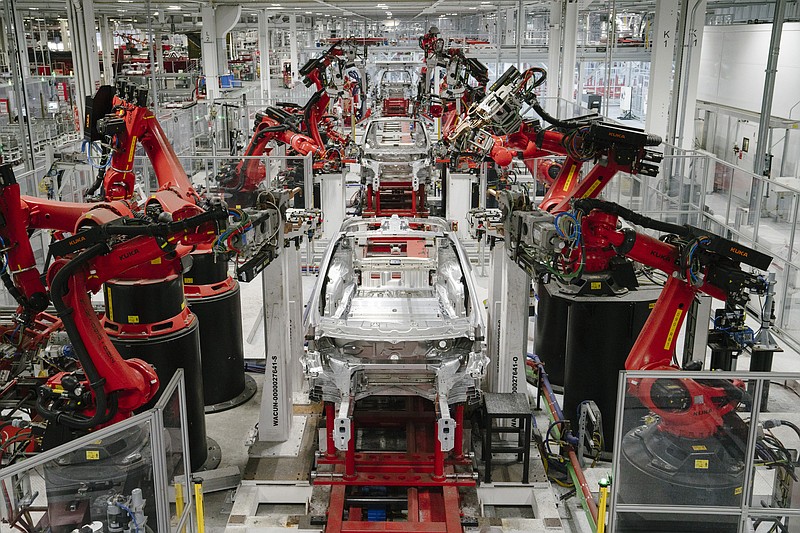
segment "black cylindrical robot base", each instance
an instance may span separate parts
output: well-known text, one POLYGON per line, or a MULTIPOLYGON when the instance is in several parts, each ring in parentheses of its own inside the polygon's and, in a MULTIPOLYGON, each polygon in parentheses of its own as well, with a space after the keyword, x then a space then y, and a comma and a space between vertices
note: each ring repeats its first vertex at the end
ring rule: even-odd
POLYGON ((150 409, 161 396, 163 390, 172 378, 178 368, 184 368, 189 443, 192 471, 196 470, 204 464, 207 458, 206 429, 203 402, 203 384, 200 351, 200 338, 197 319, 192 317, 190 325, 177 331, 163 335, 137 339, 112 337, 113 343, 124 359, 139 358, 151 364, 155 369, 161 385, 158 393, 142 410, 150 409))
MULTIPOLYGON (((53 533, 68 533, 94 521, 105 521, 109 497, 113 495, 130 496, 134 489, 141 489, 145 500, 145 513, 148 518, 147 525, 155 530, 156 512, 151 442, 149 431, 142 425, 128 428, 106 438, 72 450, 45 464, 43 470, 46 490, 49 528, 53 533)), ((1 527, 0 531, 7 531, 1 527)))
MULTIPOLYGON (((245 392, 244 353, 241 314, 240 291, 238 283, 234 282, 233 289, 217 295, 197 298, 187 298, 190 309, 197 317, 200 325, 200 336, 204 391, 204 405, 209 408, 222 403, 229 408, 236 406, 228 403, 245 392)), ((205 411, 210 412, 225 410, 220 407, 205 411)))
MULTIPOLYGON (((751 356, 749 370, 752 372, 770 372, 772 368, 775 350, 768 349, 766 350, 753 346, 751 349, 751 356)), ((768 412, 768 407, 770 380, 764 380, 763 385, 761 399, 759 410, 762 412, 768 412)), ((750 380, 747 384, 747 390, 751 397, 755 394, 755 381, 750 380)))
POLYGON ((605 443, 605 451, 611 451, 616 422, 617 386, 620 370, 624 370, 626 359, 650 312, 650 306, 659 297, 659 288, 632 291, 622 296, 578 296, 570 298, 567 326, 564 385, 564 415, 572 421, 574 430, 578 428, 578 408, 584 400, 594 400, 602 415, 602 426, 605 443))
POLYGON ((220 412, 237 406, 249 400, 256 392, 255 381, 244 373, 244 352, 241 313, 241 299, 239 283, 228 277, 226 260, 214 259, 213 254, 193 254, 193 266, 184 276, 188 306, 199 321, 204 390, 205 413, 220 412))
POLYGON ((565 356, 566 347, 567 321, 570 300, 559 294, 557 282, 545 283, 539 279, 536 285, 536 292, 538 299, 534 340, 534 351, 543 363, 551 384, 560 387, 564 385, 565 356))
MULTIPOLYGON (((618 504, 709 506, 740 506, 743 490, 747 426, 737 417, 728 415, 722 428, 712 437, 695 439, 677 436, 661 430, 657 423, 640 426, 627 433, 622 441, 619 478, 614 481, 619 486, 618 504)), ((732 533, 738 531, 739 517, 688 515, 668 515, 663 513, 620 514, 616 531, 627 533, 684 533, 732 533)))

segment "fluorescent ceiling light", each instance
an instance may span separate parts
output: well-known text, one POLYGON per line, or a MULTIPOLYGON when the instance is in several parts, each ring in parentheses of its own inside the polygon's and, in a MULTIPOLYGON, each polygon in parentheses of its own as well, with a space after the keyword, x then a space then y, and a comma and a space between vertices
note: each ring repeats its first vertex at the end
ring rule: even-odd
POLYGON ((175 11, 183 9, 180 7, 182 6, 175 5, 171 5, 166 9, 175 11))
POLYGON ((305 14, 313 14, 313 13, 309 11, 305 11, 305 14))

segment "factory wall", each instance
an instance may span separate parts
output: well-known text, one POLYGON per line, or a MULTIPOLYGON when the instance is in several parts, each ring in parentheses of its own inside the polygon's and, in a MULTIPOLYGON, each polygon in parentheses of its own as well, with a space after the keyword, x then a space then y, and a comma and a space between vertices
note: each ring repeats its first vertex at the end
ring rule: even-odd
MULTIPOLYGON (((704 31, 698 99, 756 112, 760 112, 772 24, 707 26, 704 31)), ((777 117, 788 118, 800 118, 800 53, 800 23, 786 23, 783 28, 772 114, 777 117)))

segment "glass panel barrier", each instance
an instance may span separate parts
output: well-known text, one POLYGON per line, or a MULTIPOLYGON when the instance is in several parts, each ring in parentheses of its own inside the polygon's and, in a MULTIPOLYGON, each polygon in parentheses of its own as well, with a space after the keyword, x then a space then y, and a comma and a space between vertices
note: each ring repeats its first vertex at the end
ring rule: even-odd
POLYGON ((155 408, 160 419, 162 430, 163 456, 163 468, 169 501, 168 513, 170 526, 172 531, 184 530, 180 526, 186 522, 193 509, 193 494, 186 474, 191 472, 187 450, 189 445, 185 440, 188 434, 185 406, 185 395, 183 373, 183 369, 179 369, 165 389, 155 408))
POLYGON ((98 522, 110 529, 110 524, 133 526, 134 530, 145 531, 146 526, 157 532, 159 519, 153 459, 155 451, 152 445, 152 413, 148 412, 63 445, 4 470, 0 479, 0 488, 3 492, 2 514, 9 528, 18 526, 27 531, 69 531, 98 522))
POLYGON ((769 531, 763 524, 775 524, 775 508, 781 508, 781 514, 800 516, 800 497, 792 493, 800 441, 800 398, 790 386, 796 386, 800 374, 662 371, 658 372, 623 372, 619 387, 615 441, 610 531, 618 533, 647 532, 722 532, 769 531))
POLYGON ((73 440, 17 463, 0 471, 0 532, 15 530, 67 532, 91 525, 93 531, 136 531, 141 532, 192 531, 194 511, 190 491, 183 486, 184 506, 181 512, 168 499, 167 484, 177 489, 176 481, 188 471, 186 420, 183 374, 180 370, 165 388, 165 393, 155 408, 73 440))

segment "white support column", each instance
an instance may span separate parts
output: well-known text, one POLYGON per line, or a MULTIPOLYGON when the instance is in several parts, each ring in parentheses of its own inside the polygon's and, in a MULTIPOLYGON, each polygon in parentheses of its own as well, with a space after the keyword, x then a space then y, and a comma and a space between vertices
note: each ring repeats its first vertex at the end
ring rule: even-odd
POLYGON ((100 21, 103 67, 103 85, 114 85, 114 45, 113 34, 108 21, 108 16, 103 15, 100 21))
POLYGON ((487 352, 490 362, 487 372, 487 388, 490 392, 499 390, 498 386, 500 359, 500 347, 499 340, 502 323, 501 318, 502 286, 502 266, 506 253, 503 241, 498 241, 492 249, 490 257, 490 272, 488 281, 487 334, 487 352))
POLYGON ((302 275, 300 265, 300 249, 292 242, 288 247, 283 249, 282 254, 284 258, 284 277, 283 284, 285 288, 288 307, 288 318, 289 340, 287 347, 287 360, 289 364, 288 374, 291 378, 292 392, 293 399, 301 400, 300 394, 303 388, 304 381, 300 359, 303 353, 304 345, 304 337, 302 327, 302 319, 304 302, 301 279, 302 275))
POLYGON ((272 99, 270 71, 270 53, 269 46, 270 46, 268 25, 269 13, 266 9, 259 12, 259 47, 260 55, 259 60, 261 92, 261 97, 270 100, 272 99))
POLYGON ((202 37, 201 49, 203 64, 203 69, 206 80, 206 98, 210 101, 218 98, 220 94, 219 85, 219 70, 217 52, 217 44, 216 13, 214 7, 210 5, 204 5, 201 10, 202 20, 202 37))
POLYGON ((560 0, 552 0, 550 10, 548 50, 548 56, 547 71, 548 75, 547 92, 547 97, 559 97, 559 91, 561 56, 562 20, 562 5, 560 0))
MULTIPOLYGON (((291 362, 288 358, 289 350, 289 318, 287 292, 284 284, 285 278, 284 257, 278 257, 262 271, 262 283, 264 322, 266 367, 258 427, 258 441, 283 442, 290 437, 292 423, 292 389, 291 362)), ((283 242, 283 235, 281 231, 279 242, 283 242)), ((281 255, 285 254, 285 249, 281 249, 281 255)))
POLYGON ((292 85, 294 85, 294 81, 299 78, 298 73, 299 68, 298 63, 297 36, 297 17, 293 13, 289 18, 290 30, 289 34, 290 48, 290 63, 292 74, 292 85))
POLYGON ((64 45, 64 51, 69 51, 72 49, 71 44, 71 37, 69 29, 68 19, 59 19, 60 32, 63 45, 64 45))
POLYGON ((680 146, 687 149, 694 149, 694 117, 696 105, 701 53, 707 0, 695 0, 688 3, 691 7, 687 24, 684 56, 684 63, 686 67, 683 72, 683 82, 680 97, 681 120, 678 124, 678 129, 680 140, 680 146))
POLYGON ((154 44, 155 48, 156 62, 157 70, 159 74, 164 74, 164 60, 163 45, 160 36, 157 31, 154 35, 154 44))
POLYGON ((210 5, 204 5, 201 11, 202 17, 202 45, 203 67, 206 78, 207 100, 213 100, 220 96, 219 78, 220 74, 227 71, 226 42, 225 38, 227 34, 239 20, 241 15, 241 5, 235 6, 219 6, 215 8, 210 5))
POLYGON ((499 322, 503 326, 499 329, 497 362, 492 364, 496 369, 496 380, 491 392, 515 393, 526 391, 525 362, 528 343, 528 311, 531 280, 527 273, 510 258, 507 253, 503 253, 500 266, 501 270, 500 305, 500 315, 499 322))
POLYGON ((645 124, 646 131, 666 138, 667 133, 671 86, 668 82, 672 75, 675 41, 680 0, 656 0, 656 9, 654 25, 650 69, 650 79, 645 124))
POLYGON ((517 10, 517 17, 516 42, 517 66, 518 70, 523 71, 521 55, 522 45, 524 35, 524 31, 526 27, 525 12, 525 7, 522 0, 519 0, 517 10))
POLYGON ((495 70, 496 78, 500 78, 503 73, 500 66, 501 62, 501 50, 503 42, 503 33, 501 25, 501 10, 499 6, 495 13, 495 33, 496 53, 495 70))
POLYGON ((570 102, 575 102, 575 69, 577 50, 577 33, 578 11, 578 4, 577 0, 566 0, 565 13, 563 23, 562 67, 561 72, 560 95, 561 98, 570 102))
POLYGON ((97 37, 97 32, 94 11, 93 1, 81 1, 79 3, 82 8, 83 21, 86 41, 86 54, 88 61, 89 73, 91 77, 91 91, 90 95, 94 95, 99 87, 100 81, 100 72, 99 51, 97 37))
POLYGON ((9 33, 5 31, 6 25, 6 20, 4 14, 4 12, 0 12, 0 28, 4 29, 0 33, 0 60, 2 60, 2 64, 10 65, 9 52, 10 48, 8 41, 9 33))
POLYGON ((13 10, 13 15, 15 27, 15 34, 20 36, 18 44, 20 52, 19 57, 20 65, 20 69, 24 78, 28 78, 31 74, 31 71, 27 45, 25 37, 24 23, 21 15, 19 6, 16 6, 17 8, 13 10))

